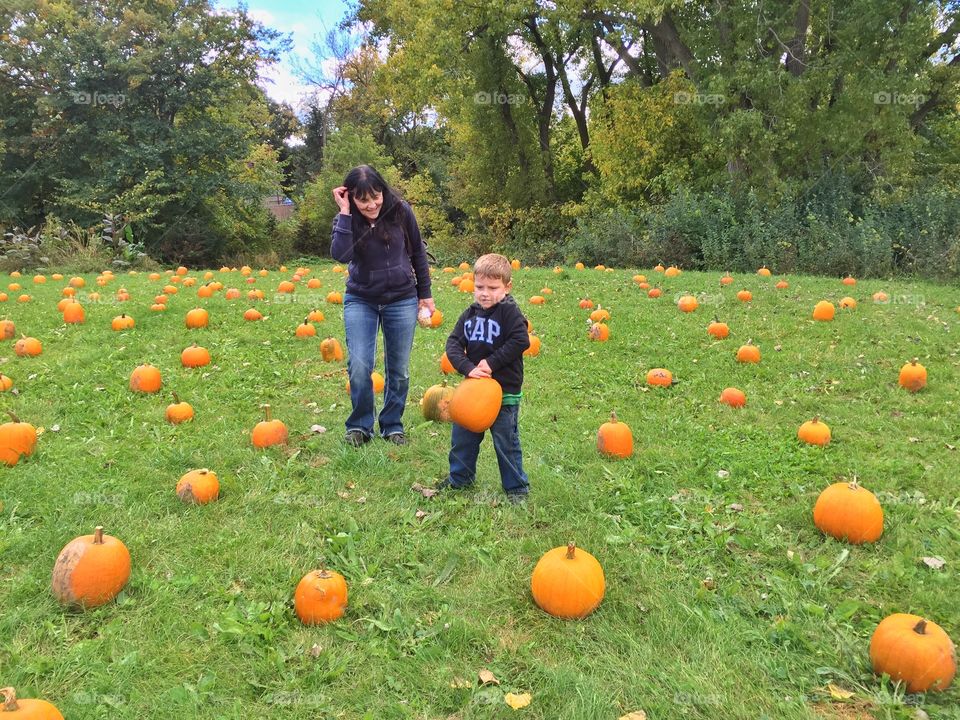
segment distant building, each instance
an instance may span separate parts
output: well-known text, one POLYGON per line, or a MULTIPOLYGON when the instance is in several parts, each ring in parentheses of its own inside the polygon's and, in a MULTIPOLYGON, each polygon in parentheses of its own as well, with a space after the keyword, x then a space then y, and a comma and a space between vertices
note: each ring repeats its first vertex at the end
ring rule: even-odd
POLYGON ((263 200, 264 205, 274 216, 278 222, 282 221, 290 217, 295 210, 295 206, 292 200, 284 195, 279 194, 266 196, 263 200))

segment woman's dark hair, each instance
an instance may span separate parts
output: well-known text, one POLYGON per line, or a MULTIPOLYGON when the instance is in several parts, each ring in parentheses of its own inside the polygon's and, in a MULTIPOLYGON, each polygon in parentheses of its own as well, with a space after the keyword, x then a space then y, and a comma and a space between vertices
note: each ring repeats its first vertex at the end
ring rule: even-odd
POLYGON ((352 169, 347 175, 343 184, 348 190, 354 235, 361 247, 365 246, 365 241, 372 236, 382 237, 381 233, 372 233, 368 223, 357 207, 354 201, 355 197, 364 198, 381 192, 383 196, 383 202, 376 222, 379 227, 381 222, 393 225, 402 225, 405 219, 404 203, 402 198, 384 179, 376 169, 369 165, 361 165, 352 169))

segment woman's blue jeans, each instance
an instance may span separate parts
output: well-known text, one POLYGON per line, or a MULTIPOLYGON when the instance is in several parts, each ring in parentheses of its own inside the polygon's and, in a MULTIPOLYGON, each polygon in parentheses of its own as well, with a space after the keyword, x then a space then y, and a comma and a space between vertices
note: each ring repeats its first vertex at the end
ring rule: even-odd
POLYGON ((375 406, 371 374, 375 366, 377 338, 381 326, 384 335, 385 393, 384 403, 379 416, 380 435, 384 436, 403 432, 402 417, 409 389, 409 362, 417 320, 418 302, 416 298, 403 299, 387 304, 378 304, 355 295, 345 294, 343 308, 348 356, 348 367, 352 412, 345 422, 347 431, 358 431, 369 437, 373 435, 375 406))

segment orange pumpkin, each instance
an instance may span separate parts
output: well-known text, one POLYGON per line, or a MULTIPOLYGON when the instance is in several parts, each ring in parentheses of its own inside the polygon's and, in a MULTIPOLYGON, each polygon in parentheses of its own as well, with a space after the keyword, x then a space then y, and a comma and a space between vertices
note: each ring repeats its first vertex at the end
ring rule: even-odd
POLYGON ((723 390, 719 398, 720 402, 728 405, 734 408, 742 408, 746 403, 746 395, 740 390, 734 387, 728 387, 723 390))
POLYGON ((13 386, 13 380, 8 376, 4 374, 0 373, 0 392, 4 392, 10 390, 13 386))
MULTIPOLYGON (((385 388, 385 379, 379 372, 373 371, 370 375, 374 393, 378 394, 383 392, 385 388)), ((348 394, 351 392, 351 387, 349 379, 345 382, 345 389, 348 394)))
POLYGON ((918 392, 926 386, 927 380, 927 371, 925 367, 918 362, 918 358, 914 358, 911 362, 904 365, 900 370, 898 382, 900 386, 911 392, 918 392))
POLYGON ((439 327, 442 323, 444 318, 443 313, 438 309, 432 313, 430 317, 429 326, 431 328, 435 328, 439 327))
POLYGON ((531 579, 531 591, 536 604, 546 612, 556 617, 567 619, 587 617, 600 603, 605 593, 605 580, 602 567, 595 557, 570 542, 567 546, 555 548, 544 554, 535 567, 531 579))
POLYGON ((716 319, 710 323, 707 328, 708 334, 718 339, 723 339, 729 336, 729 326, 725 323, 721 322, 717 319, 716 319))
POLYGON ((956 674, 956 648, 946 632, 935 623, 916 615, 897 613, 887 617, 879 623, 871 638, 869 653, 874 673, 880 675, 886 674, 895 681, 904 682, 908 692, 913 693, 932 691, 942 691, 949 687, 956 674))
POLYGON ((545 304, 545 298, 541 295, 535 295, 529 298, 530 304, 537 305, 541 305, 545 304))
POLYGON ((847 483, 841 482, 830 485, 819 496, 814 506, 813 517, 815 526, 823 533, 854 544, 876 541, 882 535, 884 514, 881 505, 874 494, 854 481, 847 483))
POLYGON ((320 351, 322 359, 327 362, 342 361, 344 356, 342 348, 338 340, 332 337, 326 337, 320 344, 320 351))
POLYGON ((265 419, 257 423, 254 428, 251 435, 251 439, 254 446, 260 448, 264 448, 286 443, 288 439, 288 430, 286 426, 282 421, 275 419, 271 419, 271 409, 270 405, 263 405, 264 411, 265 419))
POLYGON ((781 279, 775 284, 775 288, 778 289, 786 289, 789 287, 789 283, 786 281, 781 279))
POLYGON ((579 301, 579 307, 582 309, 594 309, 594 304, 592 300, 584 298, 579 301))
POLYGON ((121 331, 131 329, 135 326, 135 322, 133 318, 125 314, 122 314, 113 318, 111 322, 111 328, 115 331, 121 331))
POLYGON ((308 314, 307 319, 311 322, 323 322, 325 318, 323 313, 319 309, 314 309, 308 314))
POLYGON ((601 306, 597 306, 597 308, 590 313, 589 318, 593 323, 601 323, 610 320, 611 316, 608 310, 603 308, 601 306))
POLYGON ((173 424, 179 424, 191 420, 194 416, 194 411, 192 407, 189 403, 180 400, 176 393, 173 393, 173 403, 169 404, 166 409, 165 414, 167 421, 173 424))
POLYGON ((761 359, 761 354, 759 348, 751 343, 753 341, 748 340, 747 344, 740 347, 737 352, 736 357, 737 361, 743 363, 759 363, 761 359))
POLYGON ((622 458, 630 457, 633 452, 633 438, 632 433, 628 425, 618 420, 615 412, 611 412, 610 421, 602 424, 598 430, 596 443, 598 451, 602 454, 622 458))
POLYGON ((720 278, 720 282, 721 286, 726 286, 732 284, 734 279, 729 272, 720 278))
POLYGON ((14 348, 15 354, 22 357, 27 356, 38 356, 42 351, 42 344, 35 338, 24 336, 16 342, 14 348))
POLYGON ((872 295, 872 299, 874 303, 880 304, 884 304, 889 302, 889 295, 882 291, 878 291, 872 295))
POLYGON ((522 352, 524 356, 535 357, 539 355, 541 347, 541 341, 539 337, 532 334, 528 334, 530 346, 522 352))
POLYGON ((744 302, 748 302, 752 301, 752 294, 749 290, 743 289, 738 292, 736 296, 739 301, 744 302))
POLYGON ((0 688, 0 693, 3 697, 3 703, 0 707, 0 712, 6 715, 11 720, 64 720, 63 716, 55 706, 46 700, 38 699, 23 699, 17 698, 13 687, 0 688))
POLYGON ((324 568, 307 573, 300 581, 295 591, 294 602, 295 611, 302 624, 313 625, 332 621, 344 616, 348 601, 348 589, 344 577, 338 573, 324 568))
POLYGON ((0 321, 0 335, 4 339, 12 339, 15 335, 15 325, 13 321, 5 319, 0 321))
POLYGON ((198 504, 205 504, 215 500, 219 497, 219 482, 216 473, 204 468, 190 471, 182 476, 176 486, 175 491, 178 497, 184 502, 198 504))
POLYGON ((135 392, 150 393, 156 392, 160 389, 162 382, 160 371, 155 367, 149 364, 141 364, 131 373, 129 385, 131 390, 135 392))
POLYGON ((851 276, 846 276, 848 277, 843 278, 842 282, 843 284, 848 286, 852 286, 856 285, 856 279, 851 276))
POLYGON ((804 422, 800 427, 798 431, 798 439, 809 444, 820 446, 826 446, 832 438, 830 428, 816 417, 811 420, 804 422))
POLYGON ((813 319, 817 321, 832 321, 835 316, 835 308, 833 304, 826 300, 816 303, 813 312, 813 319))
POLYGON ((112 600, 124 588, 130 577, 131 563, 129 551, 119 539, 103 533, 103 527, 97 526, 94 534, 81 536, 73 540, 62 549, 54 566, 51 585, 54 596, 63 604, 87 608, 100 606, 112 600))
POLYGON ((857 301, 851 297, 847 296, 842 298, 839 302, 839 307, 842 309, 854 309, 857 305, 857 301))
POLYGON ((85 320, 85 313, 81 304, 75 301, 71 301, 63 308, 63 319, 66 324, 82 324, 85 320))
POLYGON ((306 317, 303 322, 295 328, 295 337, 304 339, 307 338, 316 337, 317 333, 315 326, 309 322, 309 321, 306 317))
POLYGON ((235 288, 230 288, 225 291, 224 297, 228 300, 233 300, 237 299, 241 297, 241 293, 239 289, 235 288))
POLYGON ((681 272, 678 268, 674 266, 670 266, 665 269, 664 273, 665 277, 672 278, 678 276, 681 272))
POLYGON ((202 308, 195 308, 187 312, 185 319, 186 328, 194 329, 207 327, 209 320, 209 315, 208 311, 202 308))
POLYGON ((473 432, 481 433, 488 429, 495 421, 501 408, 502 400, 502 389, 499 383, 491 378, 466 378, 456 388, 450 403, 450 414, 452 421, 473 432))
POLYGON ((184 367, 192 368, 205 366, 209 364, 211 359, 209 352, 205 348, 194 343, 190 346, 184 349, 181 354, 181 362, 184 367))
POLYGON ((766 266, 762 266, 762 267, 758 269, 757 274, 764 277, 768 277, 771 276, 771 272, 766 266))
POLYGON ((649 298, 659 298, 662 294, 662 290, 659 288, 651 288, 647 293, 649 298))
POLYGON ((647 373, 646 380, 647 384, 652 386, 669 387, 673 385, 673 378, 672 374, 669 370, 661 368, 654 368, 647 373))
POLYGON ((279 283, 277 290, 278 293, 283 293, 287 294, 295 292, 295 284, 290 281, 286 280, 279 283))
POLYGON ((333 291, 329 293, 326 297, 326 302, 333 304, 342 304, 343 301, 341 293, 333 291))
POLYGON ((455 370, 450 361, 445 351, 441 356, 440 361, 440 369, 443 374, 451 374, 455 372, 455 370))
POLYGON ((247 321, 258 321, 263 319, 263 315, 255 308, 250 308, 245 311, 243 315, 243 319, 247 321))
POLYGON ((592 340, 602 342, 609 340, 610 332, 609 328, 605 323, 599 322, 601 323, 592 323, 589 328, 588 333, 588 337, 592 340))
POLYGON ((699 306, 698 300, 693 295, 684 295, 679 298, 678 303, 678 307, 682 312, 687 313, 695 311, 699 306))

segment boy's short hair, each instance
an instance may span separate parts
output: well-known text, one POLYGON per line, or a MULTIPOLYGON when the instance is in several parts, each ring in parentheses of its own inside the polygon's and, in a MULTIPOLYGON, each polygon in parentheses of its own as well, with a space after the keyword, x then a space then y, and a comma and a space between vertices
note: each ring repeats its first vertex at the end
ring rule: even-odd
POLYGON ((505 256, 499 254, 491 253, 480 257, 475 261, 473 271, 475 276, 482 276, 495 279, 500 279, 505 285, 510 283, 512 274, 512 268, 510 262, 505 256))

